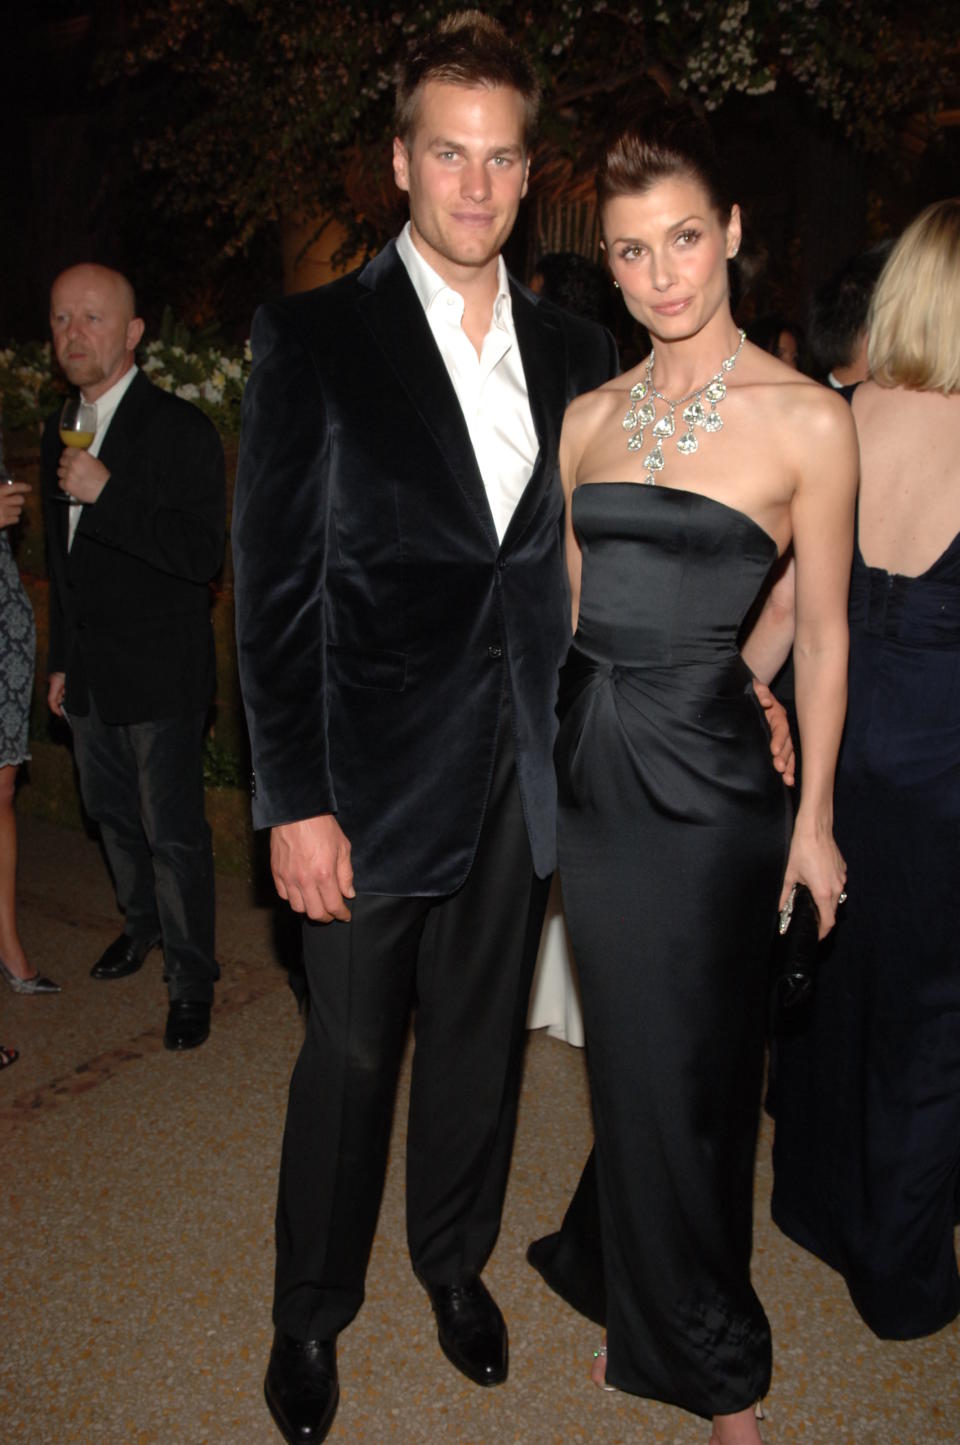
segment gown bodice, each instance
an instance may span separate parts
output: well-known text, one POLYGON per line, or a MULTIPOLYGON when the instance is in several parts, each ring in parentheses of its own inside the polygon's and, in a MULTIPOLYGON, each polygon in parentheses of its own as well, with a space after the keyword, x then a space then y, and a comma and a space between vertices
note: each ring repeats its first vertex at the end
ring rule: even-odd
POLYGON ((855 550, 851 582, 849 615, 852 632, 916 648, 960 647, 960 537, 959 533, 930 567, 913 578, 866 565, 858 545, 855 550))
POLYGON ((635 668, 721 662, 736 655, 740 627, 778 555, 775 541, 748 516, 700 493, 633 483, 610 482, 582 485, 573 493, 573 520, 583 557, 579 620, 575 642, 579 651, 597 659, 635 668))

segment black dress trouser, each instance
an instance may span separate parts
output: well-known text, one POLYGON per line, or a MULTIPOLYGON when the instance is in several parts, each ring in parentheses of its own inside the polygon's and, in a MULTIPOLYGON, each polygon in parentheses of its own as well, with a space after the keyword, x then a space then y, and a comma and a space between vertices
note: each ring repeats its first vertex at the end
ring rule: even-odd
POLYGON ((515 1129, 529 993, 550 882, 534 875, 519 793, 508 709, 503 706, 489 800, 473 864, 464 885, 449 897, 409 897, 357 894, 350 923, 304 924, 304 950, 310 1002, 306 1036, 291 1081, 279 1184, 274 1322, 281 1331, 298 1339, 328 1339, 344 1328, 360 1308, 384 1182, 396 1084, 411 1008, 415 1009, 415 1041, 407 1140, 406 1198, 408 1243, 414 1270, 427 1285, 449 1284, 480 1274, 497 1239, 515 1129))
POLYGON ((146 946, 162 941, 165 979, 171 999, 212 1002, 219 969, 214 957, 215 891, 211 832, 205 817, 202 747, 207 708, 178 716, 129 724, 113 724, 102 721, 91 697, 88 714, 72 717, 75 756, 84 808, 98 826, 124 920, 124 933, 146 946))

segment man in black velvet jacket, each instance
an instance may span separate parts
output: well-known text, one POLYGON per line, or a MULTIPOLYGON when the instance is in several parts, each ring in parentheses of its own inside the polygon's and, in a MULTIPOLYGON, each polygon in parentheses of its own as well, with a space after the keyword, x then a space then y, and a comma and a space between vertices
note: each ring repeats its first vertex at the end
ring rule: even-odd
POLYGON ((412 1004, 417 1026, 407 1150, 407 1234, 414 1268, 433 1302, 442 1349, 473 1382, 492 1386, 507 1377, 507 1338, 502 1316, 479 1277, 497 1238, 515 1125, 528 994, 554 854, 555 787, 551 755, 557 670, 570 637, 556 448, 565 404, 617 370, 609 334, 535 297, 510 279, 499 255, 527 186, 529 136, 539 95, 529 63, 496 25, 475 13, 451 17, 410 57, 398 91, 394 176, 409 198, 411 219, 400 238, 362 269, 321 289, 260 308, 254 321, 233 526, 240 673, 254 757, 254 824, 269 828, 277 891, 304 915, 304 951, 311 1003, 305 1041, 291 1083, 277 1210, 276 1334, 265 1386, 269 1407, 287 1440, 323 1439, 338 1404, 335 1338, 358 1311, 381 1196, 397 1071, 412 1004))
POLYGON ((51 327, 56 354, 66 375, 97 408, 96 434, 89 450, 61 445, 56 414, 47 420, 43 440, 43 496, 50 582, 49 706, 71 723, 82 796, 87 813, 98 822, 126 928, 92 968, 95 979, 118 979, 139 969, 151 947, 161 941, 170 1000, 164 1042, 172 1050, 196 1047, 207 1038, 215 979, 213 862, 209 827, 205 821, 201 752, 205 721, 214 688, 214 652, 208 584, 222 565, 225 513, 223 450, 215 428, 199 409, 153 385, 134 363, 143 330, 129 281, 111 269, 85 263, 59 275, 51 291, 51 327))

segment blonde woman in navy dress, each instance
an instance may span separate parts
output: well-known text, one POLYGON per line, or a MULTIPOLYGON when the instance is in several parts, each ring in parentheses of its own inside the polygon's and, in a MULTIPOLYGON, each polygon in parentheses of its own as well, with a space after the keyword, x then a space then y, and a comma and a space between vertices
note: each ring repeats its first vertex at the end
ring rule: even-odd
POLYGON ((769 1388, 770 1328, 750 1281, 753 1169, 763 1057, 767 964, 779 909, 796 881, 810 886, 826 934, 845 886, 845 867, 832 835, 833 775, 844 715, 847 656, 847 597, 858 455, 849 410, 843 401, 745 340, 730 314, 727 266, 740 244, 741 216, 723 184, 708 136, 685 115, 668 112, 615 138, 598 177, 602 232, 611 273, 631 314, 652 335, 653 352, 634 370, 571 403, 559 452, 567 501, 568 555, 576 634, 562 678, 557 759, 560 795, 560 875, 582 990, 596 1145, 561 1231, 531 1247, 531 1261, 571 1304, 607 1328, 594 1380, 683 1407, 712 1421, 712 1445, 753 1445, 760 1437, 753 1404, 769 1388), (767 732, 750 674, 768 681, 787 648, 763 622, 741 649, 741 627, 790 543, 796 552, 796 696, 804 763, 804 789, 793 827, 782 781, 770 766, 767 732))
POLYGON ((785 1233, 840 1272, 865 1323, 881 1338, 912 1339, 939 1331, 960 1315, 960 1288, 955 1229, 960 1217, 960 450, 960 196, 934 203, 909 226, 889 256, 875 290, 868 324, 870 380, 856 388, 852 407, 861 449, 862 473, 851 594, 850 704, 837 773, 837 833, 855 881, 849 906, 823 958, 813 1007, 804 1029, 783 1040, 778 1067, 773 1216, 785 1233))

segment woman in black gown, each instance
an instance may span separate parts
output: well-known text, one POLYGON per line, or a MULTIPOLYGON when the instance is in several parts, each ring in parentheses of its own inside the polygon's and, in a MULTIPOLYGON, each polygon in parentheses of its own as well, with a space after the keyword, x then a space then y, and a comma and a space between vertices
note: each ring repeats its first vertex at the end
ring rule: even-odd
POLYGON ((531 1261, 573 1306, 606 1325, 608 1354, 598 1362, 611 1386, 680 1405, 713 1421, 713 1445, 760 1440, 752 1406, 770 1382, 770 1329, 749 1280, 753 1168, 762 1066, 767 962, 779 906, 797 879, 811 886, 825 933, 832 924, 846 874, 832 837, 832 777, 843 720, 847 650, 847 598, 857 454, 847 405, 743 339, 729 312, 727 264, 739 246, 741 217, 723 189, 707 136, 684 116, 666 113, 612 142, 598 180, 602 230, 610 268, 631 314, 651 332, 654 351, 639 367, 570 405, 564 424, 560 462, 568 501, 568 558, 577 631, 562 677, 557 759, 560 791, 560 868, 568 921, 581 978, 596 1146, 560 1233, 531 1246, 531 1261), (797 558, 796 689, 805 768, 803 797, 791 838, 783 784, 770 765, 766 730, 750 674, 768 679, 784 657, 759 626, 741 654, 739 631, 771 569, 792 540, 797 558))
POLYGON ((909 227, 888 259, 873 298, 868 356, 872 380, 857 388, 852 405, 863 460, 851 597, 850 705, 837 774, 837 833, 854 881, 850 903, 821 966, 817 996, 806 1028, 781 1040, 779 1054, 773 1214, 783 1231, 842 1272, 863 1320, 882 1338, 910 1338, 936 1332, 960 1313, 960 1286, 954 1234, 960 1208, 960 198, 931 206, 909 227))

